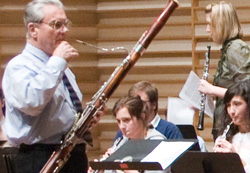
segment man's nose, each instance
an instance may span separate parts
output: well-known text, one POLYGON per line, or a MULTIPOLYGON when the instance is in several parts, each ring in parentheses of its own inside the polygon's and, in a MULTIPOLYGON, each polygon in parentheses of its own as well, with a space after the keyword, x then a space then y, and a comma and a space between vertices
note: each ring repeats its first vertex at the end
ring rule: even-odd
POLYGON ((66 25, 63 25, 61 31, 61 32, 66 33, 70 30, 69 29, 66 25))

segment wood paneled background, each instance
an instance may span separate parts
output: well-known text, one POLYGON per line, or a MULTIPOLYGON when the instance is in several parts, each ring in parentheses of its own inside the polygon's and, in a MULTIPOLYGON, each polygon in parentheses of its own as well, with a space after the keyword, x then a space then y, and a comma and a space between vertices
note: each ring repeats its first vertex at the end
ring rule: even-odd
MULTIPOLYGON (((89 149, 88 153, 90 160, 96 158, 106 150, 110 146, 118 128, 115 120, 111 114, 111 110, 115 101, 120 97, 126 94, 129 88, 135 83, 141 80, 146 80, 152 82, 159 90, 159 114, 164 117, 164 112, 167 107, 168 97, 177 97, 187 78, 190 71, 194 70, 201 78, 203 70, 206 48, 207 45, 211 45, 211 58, 209 71, 210 75, 208 80, 211 82, 216 69, 218 60, 220 56, 220 47, 216 45, 209 39, 205 29, 206 25, 204 11, 205 6, 209 3, 219 1, 203 0, 179 0, 180 4, 179 8, 175 10, 164 27, 152 42, 144 54, 138 61, 111 97, 107 104, 108 110, 105 116, 101 120, 97 127, 93 128, 92 131, 94 138, 94 147, 89 149)), ((91 98, 99 89, 104 82, 109 78, 115 67, 119 65, 126 56, 126 51, 120 51, 107 52, 80 44, 75 41, 76 39, 85 41, 94 45, 105 48, 124 47, 130 52, 140 37, 151 25, 156 18, 167 4, 168 0, 62 0, 65 6, 67 16, 73 22, 73 26, 68 37, 68 41, 78 50, 80 55, 76 61, 69 63, 69 66, 75 74, 81 90, 84 94, 84 104, 92 99, 91 98)), ((1 0, 0 7, 0 76, 2 76, 6 64, 12 57, 21 52, 25 44, 25 30, 23 24, 23 12, 25 5, 30 1, 26 0, 1 0)), ((246 41, 250 44, 250 1, 244 0, 229 0, 236 8, 241 21, 246 41)), ((212 122, 211 118, 205 117, 205 130, 196 132, 206 141, 209 150, 213 144, 211 132, 212 122)), ((197 126, 197 114, 194 119, 194 126, 197 126)))

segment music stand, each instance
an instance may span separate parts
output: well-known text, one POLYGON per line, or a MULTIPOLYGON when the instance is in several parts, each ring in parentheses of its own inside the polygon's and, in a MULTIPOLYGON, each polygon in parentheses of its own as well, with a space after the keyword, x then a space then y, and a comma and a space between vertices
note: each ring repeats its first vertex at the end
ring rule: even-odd
MULTIPOLYGON (((184 139, 194 139, 198 140, 196 133, 196 132, 193 125, 183 124, 177 124, 176 126, 178 127, 182 134, 184 139)), ((193 147, 192 145, 192 150, 199 151, 201 150, 200 147, 199 143, 197 142, 193 147)))
POLYGON ((178 160, 171 165, 171 173, 191 173, 195 172, 204 173, 212 173, 231 172, 243 173, 245 172, 239 156, 237 153, 222 153, 206 152, 202 152, 188 151, 182 155, 178 160))
POLYGON ((183 124, 177 124, 176 126, 178 127, 182 134, 184 139, 197 139, 197 136, 193 125, 183 124))
POLYGON ((18 148, 10 147, 3 147, 5 148, 0 148, 0 172, 3 173, 12 173, 14 172, 12 163, 12 159, 18 152, 18 148))
POLYGON ((92 161, 89 162, 92 169, 97 170, 164 170, 181 155, 193 146, 198 140, 146 140, 142 139, 140 140, 130 140, 123 145, 115 152, 111 156, 105 160, 96 162, 92 161), (145 160, 153 153, 155 157, 150 158, 153 160, 145 160), (168 146, 172 146, 172 148, 168 148, 168 146), (158 150, 160 152, 160 156, 159 154, 158 150))

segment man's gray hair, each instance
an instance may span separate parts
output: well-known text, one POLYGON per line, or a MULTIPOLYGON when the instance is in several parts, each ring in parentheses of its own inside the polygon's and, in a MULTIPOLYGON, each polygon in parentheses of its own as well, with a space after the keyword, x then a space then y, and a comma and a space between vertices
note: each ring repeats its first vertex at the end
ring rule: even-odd
POLYGON ((55 5, 61 7, 63 9, 65 8, 60 0, 34 0, 27 4, 27 5, 25 9, 24 22, 26 30, 26 38, 29 38, 28 28, 27 27, 30 22, 37 23, 41 23, 44 17, 44 12, 43 14, 42 8, 46 5, 55 5))

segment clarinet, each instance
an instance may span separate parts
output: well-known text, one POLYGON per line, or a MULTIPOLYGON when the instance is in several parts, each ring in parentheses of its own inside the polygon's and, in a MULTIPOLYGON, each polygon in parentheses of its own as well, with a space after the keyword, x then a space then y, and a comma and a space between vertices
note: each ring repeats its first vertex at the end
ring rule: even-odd
POLYGON ((67 161, 70 156, 71 152, 77 143, 81 140, 84 133, 89 129, 94 118, 99 110, 101 110, 104 105, 129 71, 134 65, 139 58, 144 52, 154 38, 159 32, 165 24, 170 16, 173 12, 179 5, 179 2, 176 0, 170 0, 166 7, 165 7, 163 11, 155 20, 149 29, 149 30, 145 31, 131 52, 115 70, 110 77, 93 97, 91 101, 87 104, 82 113, 79 117, 77 121, 73 126, 66 136, 58 150, 54 151, 49 159, 45 164, 40 172, 43 173, 55 173, 60 171, 67 161))
MULTIPOLYGON (((199 113, 199 117, 198 130, 203 130, 204 128, 204 116, 205 108, 206 94, 202 93, 201 96, 200 109, 199 113)), ((202 80, 203 78, 203 80, 207 80, 209 73, 208 74, 209 69, 210 53, 211 46, 207 46, 206 58, 204 68, 202 80)))

